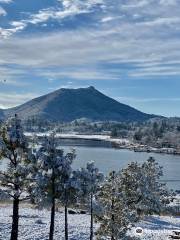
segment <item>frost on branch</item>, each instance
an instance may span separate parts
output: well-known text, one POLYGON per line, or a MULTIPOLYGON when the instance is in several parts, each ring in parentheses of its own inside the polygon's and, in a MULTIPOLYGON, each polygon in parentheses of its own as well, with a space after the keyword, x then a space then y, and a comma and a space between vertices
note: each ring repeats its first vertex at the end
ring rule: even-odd
POLYGON ((100 226, 97 232, 97 239, 100 240, 110 239, 114 240, 121 239, 125 239, 127 230, 131 227, 131 224, 135 221, 136 217, 136 213, 128 208, 128 206, 121 192, 121 188, 119 180, 119 177, 117 173, 113 171, 109 175, 109 176, 104 183, 100 189, 97 195, 97 197, 98 201, 102 208, 102 210, 101 214, 97 215, 97 218, 100 223, 100 226))
POLYGON ((150 157, 148 160, 141 165, 135 162, 130 163, 127 168, 123 169, 120 175, 121 180, 120 182, 124 198, 127 199, 127 202, 130 209, 136 210, 139 216, 146 214, 160 213, 163 209, 165 205, 168 201, 168 199, 170 192, 167 190, 166 185, 161 183, 160 179, 163 175, 162 167, 160 167, 154 158, 150 157))
POLYGON ((29 191, 33 188, 34 181, 33 180, 33 175, 34 167, 32 161, 33 158, 31 152, 28 148, 28 143, 25 136, 24 136, 22 128, 20 119, 15 114, 15 117, 10 119, 2 129, 1 128, 0 135, 1 139, 0 155, 1 159, 7 158, 8 162, 8 166, 4 171, 0 171, 0 184, 3 188, 4 193, 9 195, 9 196, 13 201, 13 212, 12 217, 11 240, 18 240, 19 216, 19 205, 20 201, 26 200, 30 199, 29 191))
POLYGON ((72 170, 71 166, 75 155, 74 151, 64 154, 64 151, 62 149, 58 148, 58 144, 57 139, 54 133, 50 136, 45 138, 39 150, 37 151, 36 156, 38 168, 38 172, 36 176, 37 182, 37 186, 34 191, 34 195, 36 199, 39 203, 46 204, 51 201, 52 197, 60 198, 63 193, 65 185, 68 185, 72 170))
POLYGON ((0 171, 0 184, 5 192, 8 193, 11 198, 16 199, 23 200, 28 198, 27 191, 33 185, 32 176, 33 165, 31 161, 33 158, 28 148, 28 143, 23 131, 21 124, 21 121, 16 114, 15 116, 7 121, 5 125, 1 128, 0 135, 0 155, 1 159, 7 158, 8 162, 8 166, 4 171, 0 171))
POLYGON ((90 211, 91 216, 90 227, 90 240, 92 240, 94 235, 94 216, 95 208, 97 208, 96 200, 95 197, 95 193, 96 193, 100 183, 103 181, 104 177, 102 173, 101 172, 100 173, 98 168, 96 168, 94 162, 88 162, 86 168, 82 168, 73 173, 77 183, 79 201, 84 204, 88 204, 90 211))
POLYGON ((57 139, 54 133, 45 138, 39 150, 37 151, 36 156, 38 168, 38 172, 36 178, 36 187, 33 192, 34 198, 37 203, 43 207, 48 204, 51 208, 51 217, 50 224, 49 239, 53 240, 55 223, 56 203, 59 200, 65 207, 65 238, 66 240, 68 235, 67 212, 67 208, 70 198, 70 193, 72 193, 71 188, 72 190, 71 180, 72 170, 71 166, 75 155, 74 151, 64 154, 62 149, 58 148, 58 144, 57 139))
POLYGON ((82 168, 78 170, 74 173, 76 177, 77 181, 77 187, 79 190, 79 199, 83 202, 89 202, 88 196, 89 198, 92 193, 94 195, 96 192, 99 185, 103 180, 104 179, 104 175, 100 172, 98 168, 95 167, 95 163, 93 162, 88 162, 86 168, 82 168))

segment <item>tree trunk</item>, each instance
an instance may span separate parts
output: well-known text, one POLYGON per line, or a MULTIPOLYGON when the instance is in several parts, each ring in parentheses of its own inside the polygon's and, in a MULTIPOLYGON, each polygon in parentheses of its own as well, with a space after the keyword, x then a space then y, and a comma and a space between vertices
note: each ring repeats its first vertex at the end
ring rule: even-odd
POLYGON ((68 201, 67 196, 67 192, 65 188, 65 240, 68 240, 68 214, 67 203, 68 201))
POLYGON ((114 183, 115 173, 113 170, 112 181, 113 185, 112 192, 111 207, 111 214, 112 212, 111 219, 112 223, 111 234, 111 240, 115 240, 114 233, 114 224, 115 220, 114 209, 114 205, 115 201, 114 203, 115 199, 114 198, 115 194, 114 183))
POLYGON ((50 229, 49 236, 49 240, 53 240, 54 233, 54 229, 55 215, 55 180, 53 177, 52 182, 52 199, 51 214, 51 218, 50 229))
MULTIPOLYGON (((13 210, 12 223, 11 236, 10 240, 18 240, 18 235, 19 219, 19 196, 15 196, 17 195, 15 193, 18 193, 19 189, 19 185, 18 184, 19 181, 18 176, 15 180, 15 185, 14 183, 15 190, 14 188, 15 192, 14 195, 13 204, 13 210)), ((13 147, 12 146, 12 151, 14 159, 13 163, 14 165, 15 170, 17 166, 17 161, 15 152, 13 147)))
MULTIPOLYGON (((113 224, 115 220, 115 217, 113 213, 111 217, 112 223, 112 227, 111 231, 112 229, 111 235, 112 233, 111 238, 111 240, 115 240, 114 233, 114 227, 113 229, 114 225, 115 224, 113 224)), ((110 209, 114 210, 114 199, 112 202, 112 208, 110 209)))
POLYGON ((65 207, 65 240, 68 240, 68 212, 66 204, 65 207))
POLYGON ((13 203, 13 213, 12 222, 11 237, 10 239, 13 240, 18 240, 18 234, 19 218, 19 200, 18 198, 14 198, 13 203))
POLYGON ((91 192, 90 199, 90 205, 91 219, 90 232, 90 240, 93 240, 93 233, 94 235, 93 228, 93 195, 91 192))
POLYGON ((52 200, 51 215, 51 220, 50 227, 49 240, 53 240, 54 231, 54 227, 55 215, 55 199, 54 196, 52 200))
POLYGON ((115 240, 114 236, 111 236, 111 240, 115 240))

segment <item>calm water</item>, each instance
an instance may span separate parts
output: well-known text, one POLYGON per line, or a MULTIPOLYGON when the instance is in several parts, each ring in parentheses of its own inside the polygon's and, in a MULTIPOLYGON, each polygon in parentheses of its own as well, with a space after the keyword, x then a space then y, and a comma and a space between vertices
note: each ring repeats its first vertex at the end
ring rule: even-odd
MULTIPOLYGON (((133 161, 137 161, 137 162, 141 163, 148 159, 151 156, 156 159, 160 166, 163 166, 164 175, 162 179, 163 181, 167 182, 168 187, 172 188, 176 190, 180 190, 180 156, 174 155, 160 154, 154 153, 138 152, 134 152, 129 150, 123 149, 118 149, 110 148, 112 147, 105 142, 103 147, 102 142, 94 145, 94 141, 87 141, 76 144, 79 146, 75 146, 75 143, 71 144, 71 147, 75 148, 77 157, 76 158, 73 165, 74 168, 85 167, 88 161, 95 161, 96 165, 104 174, 108 174, 110 171, 115 170, 117 171, 127 166, 127 164, 133 161)), ((71 148, 65 143, 63 149, 67 150, 71 148)), ((61 142, 61 146, 63 146, 63 142, 61 142)))
MULTIPOLYGON (((111 148, 110 144, 105 143, 96 141, 78 141, 74 140, 69 142, 67 141, 61 141, 60 144, 66 151, 72 147, 76 149, 76 154, 77 156, 72 166, 76 169, 76 168, 85 167, 88 161, 95 161, 97 167, 105 174, 113 170, 117 171, 127 166, 127 164, 133 161, 137 161, 137 162, 141 163, 146 160, 151 156, 155 158, 162 167, 163 165, 164 177, 161 179, 167 181, 168 187, 175 189, 180 190, 180 156, 163 154, 149 153, 135 152, 127 150, 122 150, 111 148)), ((3 161, 0 166, 1 170, 5 165, 5 161, 3 161)))

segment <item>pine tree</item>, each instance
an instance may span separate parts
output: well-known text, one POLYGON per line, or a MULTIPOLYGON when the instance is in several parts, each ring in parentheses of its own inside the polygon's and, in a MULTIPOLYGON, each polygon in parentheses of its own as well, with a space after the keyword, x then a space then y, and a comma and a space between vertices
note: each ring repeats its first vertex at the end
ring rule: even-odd
POLYGON ((115 171, 111 172, 98 193, 98 199, 99 203, 102 207, 102 213, 96 216, 100 223, 100 226, 97 232, 97 238, 98 240, 109 239, 113 240, 124 239, 127 231, 131 225, 131 221, 133 223, 136 216, 134 212, 129 210, 125 200, 122 195, 120 186, 119 182, 119 178, 118 174, 115 171))
POLYGON ((120 180, 121 190, 125 199, 126 199, 129 209, 136 209, 138 215, 140 214, 140 210, 137 206, 142 199, 143 198, 143 194, 142 189, 144 189, 144 177, 142 173, 141 165, 135 162, 133 162, 129 164, 128 163, 128 167, 124 169, 120 172, 120 180))
MULTIPOLYGON (((65 200, 67 200, 66 193, 67 195, 66 187, 69 177, 71 173, 71 165, 75 155, 73 151, 69 153, 64 154, 63 150, 58 148, 58 143, 55 134, 53 134, 49 137, 46 137, 36 155, 38 166, 39 171, 37 175, 37 186, 34 191, 34 195, 36 200, 39 204, 44 204, 46 203, 51 205, 51 216, 49 236, 49 240, 53 240, 54 233, 55 217, 55 212, 56 200, 60 198, 64 195, 65 200)), ((65 218, 65 239, 68 239, 67 228, 67 218, 65 218)), ((65 210, 65 216, 67 216, 66 209, 65 210)))
POLYGON ((76 171, 76 176, 77 182, 79 179, 79 188, 80 190, 79 195, 82 203, 89 204, 90 206, 90 213, 91 217, 90 228, 90 240, 92 240, 94 235, 94 228, 93 224, 94 220, 94 214, 93 201, 94 197, 99 185, 103 180, 104 176, 103 175, 99 170, 100 169, 96 168, 94 162, 88 162, 86 168, 82 168, 78 171, 76 171))
POLYGON ((127 199, 127 203, 130 209, 136 210, 139 217, 143 214, 147 214, 160 213, 163 208, 168 201, 169 192, 166 188, 165 184, 160 183, 160 179, 163 175, 162 167, 160 167, 154 158, 150 157, 147 161, 142 164, 134 163, 129 164, 127 168, 122 170, 121 175, 121 179, 120 183, 124 197, 127 199))
POLYGON ((171 194, 171 192, 167 189, 166 184, 160 182, 160 180, 163 175, 163 169, 156 161, 153 157, 150 157, 147 161, 142 164, 142 172, 144 176, 144 180, 146 188, 145 190, 144 188, 144 201, 142 201, 144 208, 142 208, 142 211, 146 214, 154 214, 152 213, 160 214, 161 212, 164 208, 167 203, 169 203, 169 198, 171 194))
POLYGON ((0 137, 1 135, 0 144, 0 158, 5 158, 9 160, 8 167, 4 171, 0 171, 0 185, 3 186, 3 191, 11 197, 13 201, 12 225, 11 234, 11 240, 18 240, 19 214, 19 205, 21 201, 30 199, 30 196, 28 194, 29 190, 33 187, 33 163, 34 159, 33 156, 28 148, 27 140, 23 133, 23 130, 21 125, 21 121, 16 114, 15 117, 10 119, 6 124, 1 130, 0 137))
POLYGON ((65 240, 68 240, 68 208, 69 204, 77 203, 76 202, 77 198, 76 197, 77 190, 76 185, 76 179, 74 175, 73 174, 71 165, 72 165, 73 160, 75 157, 75 153, 73 150, 71 153, 67 153, 64 159, 64 163, 62 165, 60 181, 60 186, 59 184, 61 194, 59 199, 61 203, 64 207, 65 226, 65 240))

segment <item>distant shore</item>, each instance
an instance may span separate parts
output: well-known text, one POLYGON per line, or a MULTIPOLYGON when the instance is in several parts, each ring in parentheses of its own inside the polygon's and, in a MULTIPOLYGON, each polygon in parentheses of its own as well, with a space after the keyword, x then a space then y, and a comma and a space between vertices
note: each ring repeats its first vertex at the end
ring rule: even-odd
MULTIPOLYGON (((64 139, 74 140, 76 139, 80 140, 84 140, 101 141, 110 142, 114 148, 119 149, 127 149, 136 152, 143 152, 156 153, 163 154, 180 155, 180 149, 168 148, 157 148, 146 145, 139 144, 129 140, 130 139, 114 138, 110 137, 112 136, 104 135, 89 135, 73 133, 67 133, 69 134, 62 133, 58 133, 56 134, 57 138, 64 139)), ((26 132, 25 134, 26 136, 31 138, 34 136, 41 138, 47 136, 48 136, 52 133, 51 132, 39 133, 26 132)))

